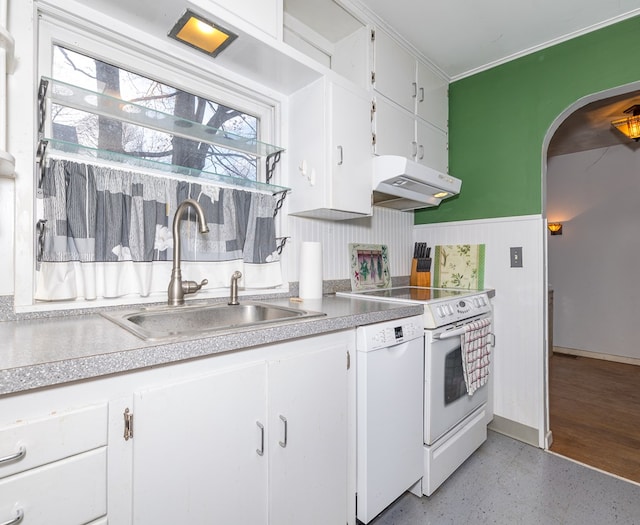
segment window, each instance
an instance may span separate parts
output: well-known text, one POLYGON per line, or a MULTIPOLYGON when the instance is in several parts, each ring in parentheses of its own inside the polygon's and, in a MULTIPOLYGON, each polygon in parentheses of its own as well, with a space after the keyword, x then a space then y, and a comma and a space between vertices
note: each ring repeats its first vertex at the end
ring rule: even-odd
MULTIPOLYGON (((123 158, 144 159, 256 181, 258 177, 257 160, 255 156, 137 125, 54 103, 51 109, 52 138, 58 140, 90 148, 125 154, 123 158)), ((219 134, 230 133, 256 142, 258 136, 258 121, 256 117, 206 98, 182 90, 66 48, 56 44, 53 48, 52 77, 65 83, 133 103, 130 107, 139 111, 139 105, 153 110, 155 115, 165 114, 180 117, 187 127, 192 121, 219 130, 219 134)))
MULTIPOLYGON (((218 70, 215 63, 204 66, 196 57, 167 54, 160 46, 150 47, 141 40, 132 40, 113 31, 84 27, 79 19, 38 12, 37 59, 34 67, 38 78, 51 78, 96 93, 105 85, 97 83, 98 68, 109 68, 119 76, 121 99, 167 114, 175 120, 177 95, 192 99, 202 127, 217 114, 223 133, 237 133, 269 143, 280 143, 280 96, 234 74, 218 70)), ((107 133, 101 134, 100 125, 112 126, 116 119, 100 118, 95 112, 81 111, 63 103, 54 108, 49 102, 44 137, 50 139, 47 156, 56 154, 51 142, 64 141, 74 146, 67 151, 103 148, 125 153, 135 167, 143 152, 153 162, 174 163, 174 137, 147 126, 134 126, 122 118, 117 125, 116 140, 107 133), (109 146, 100 141, 109 139, 109 146)), ((271 154, 259 142, 253 151, 218 148, 198 138, 192 143, 179 146, 184 153, 189 147, 194 155, 184 155, 180 163, 199 166, 196 162, 204 163, 203 167, 223 174, 247 178, 233 187, 264 190, 267 169, 264 160, 253 155, 271 154)), ((26 242, 16 251, 14 301, 16 312, 84 307, 88 304, 83 301, 40 304, 35 299, 42 273, 36 270, 39 245, 39 238, 32 243, 26 242)), ((19 147, 36 155, 34 139, 37 135, 37 98, 23 88, 27 75, 22 74, 20 87, 12 90, 14 103, 19 100, 22 118, 11 121, 11 133, 19 147)), ((36 197, 41 173, 34 173, 34 177, 16 178, 16 199, 25 204, 15 227, 16 238, 33 240, 34 226, 41 218, 42 199, 36 197)), ((230 261, 222 272, 205 272, 211 283, 202 293, 211 296, 225 296, 228 292, 228 279, 237 263, 230 261), (220 277, 220 284, 215 283, 213 278, 220 277)), ((135 296, 92 301, 93 306, 159 301, 166 292, 166 278, 160 277, 161 286, 165 291, 147 299, 135 296)), ((184 171, 177 172, 190 188, 207 181, 187 179, 184 171)), ((109 167, 108 156, 95 155, 91 158, 104 159, 99 164, 109 167)), ((188 278, 198 280, 199 271, 188 269, 188 278)), ((169 261, 159 261, 153 265, 171 265, 169 261)), ((271 285, 264 293, 274 293, 271 285)), ((166 173, 168 169, 160 169, 157 173, 166 173)), ((60 154, 59 158, 76 156, 60 154)), ((148 175, 154 174, 148 170, 141 170, 148 175)), ((21 168, 28 172, 30 165, 21 168)))

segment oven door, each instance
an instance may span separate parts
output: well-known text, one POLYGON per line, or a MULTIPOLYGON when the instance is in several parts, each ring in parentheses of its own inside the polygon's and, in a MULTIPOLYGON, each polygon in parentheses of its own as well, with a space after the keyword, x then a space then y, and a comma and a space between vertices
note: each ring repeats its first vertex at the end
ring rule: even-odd
MULTIPOLYGON (((461 339, 459 335, 440 339, 440 335, 452 327, 443 327, 438 330, 425 330, 425 405, 424 434, 425 444, 431 445, 448 431, 454 427, 481 406, 487 403, 489 386, 489 381, 470 396, 467 392, 462 366, 461 339)), ((464 322, 453 327, 457 333, 464 327, 464 322)), ((482 319, 487 316, 481 316, 472 320, 482 319)))

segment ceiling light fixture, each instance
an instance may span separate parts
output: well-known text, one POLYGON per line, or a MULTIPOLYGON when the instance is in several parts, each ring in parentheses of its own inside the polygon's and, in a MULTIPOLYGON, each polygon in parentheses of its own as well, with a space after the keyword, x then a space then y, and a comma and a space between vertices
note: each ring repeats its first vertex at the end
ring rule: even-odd
POLYGON ((635 140, 636 142, 640 140, 640 104, 636 104, 624 110, 624 114, 630 114, 630 116, 610 122, 619 131, 629 138, 635 140))
POLYGON ((236 34, 196 14, 190 10, 186 11, 170 31, 168 36, 199 50, 213 57, 215 57, 227 47, 231 42, 237 38, 236 34))

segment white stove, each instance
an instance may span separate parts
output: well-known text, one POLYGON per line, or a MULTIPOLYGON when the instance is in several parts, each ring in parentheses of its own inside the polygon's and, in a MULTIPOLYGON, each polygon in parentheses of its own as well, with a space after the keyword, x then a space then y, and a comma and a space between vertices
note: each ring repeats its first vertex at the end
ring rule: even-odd
POLYGON ((403 286, 383 289, 378 289, 355 292, 337 292, 336 295, 387 302, 414 303, 424 304, 425 329, 433 329, 443 326, 452 324, 487 313, 491 312, 491 306, 487 292, 480 290, 472 290, 441 288, 432 288, 409 286, 403 286))

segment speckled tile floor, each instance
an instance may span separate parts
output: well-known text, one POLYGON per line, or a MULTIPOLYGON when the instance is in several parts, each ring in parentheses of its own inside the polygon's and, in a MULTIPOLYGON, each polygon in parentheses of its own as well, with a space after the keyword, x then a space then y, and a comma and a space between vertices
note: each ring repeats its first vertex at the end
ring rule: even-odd
POLYGON ((487 441, 430 497, 418 498, 409 493, 404 494, 369 525, 464 525, 468 524, 543 525, 610 525, 615 524, 640 525, 640 486, 591 469, 564 458, 490 431, 487 441))

